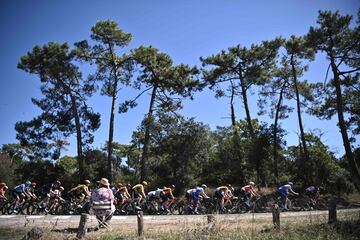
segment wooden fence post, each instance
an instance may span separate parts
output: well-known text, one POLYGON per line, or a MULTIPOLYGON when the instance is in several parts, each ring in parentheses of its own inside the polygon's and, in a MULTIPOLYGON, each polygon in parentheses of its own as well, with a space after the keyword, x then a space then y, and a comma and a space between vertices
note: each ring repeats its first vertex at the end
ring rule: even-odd
POLYGON ((207 216, 207 220, 208 224, 209 224, 213 222, 214 222, 215 218, 214 215, 210 214, 208 215, 207 216))
POLYGON ((77 237, 78 239, 82 239, 85 235, 87 231, 87 223, 89 219, 90 215, 88 214, 83 213, 81 216, 79 225, 78 230, 77 237))
POLYGON ((273 220, 274 228, 279 229, 280 229, 280 209, 278 205, 279 204, 275 204, 273 207, 272 212, 273 220))
POLYGON ((337 200, 338 199, 334 198, 330 201, 329 206, 329 210, 328 223, 331 224, 336 223, 337 221, 337 213, 336 208, 337 200))
POLYGON ((143 215, 143 211, 138 211, 137 214, 138 231, 138 236, 142 236, 144 233, 144 228, 143 215))

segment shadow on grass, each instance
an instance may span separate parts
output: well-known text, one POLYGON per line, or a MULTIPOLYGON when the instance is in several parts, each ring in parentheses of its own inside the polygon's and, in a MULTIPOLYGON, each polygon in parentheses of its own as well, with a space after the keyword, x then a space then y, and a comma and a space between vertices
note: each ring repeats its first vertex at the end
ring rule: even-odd
MULTIPOLYGON (((64 229, 55 229, 51 230, 51 232, 64 233, 68 233, 73 234, 78 232, 78 228, 66 228, 64 229)), ((88 232, 95 232, 99 230, 99 228, 95 227, 90 227, 92 228, 88 228, 87 231, 88 232)))

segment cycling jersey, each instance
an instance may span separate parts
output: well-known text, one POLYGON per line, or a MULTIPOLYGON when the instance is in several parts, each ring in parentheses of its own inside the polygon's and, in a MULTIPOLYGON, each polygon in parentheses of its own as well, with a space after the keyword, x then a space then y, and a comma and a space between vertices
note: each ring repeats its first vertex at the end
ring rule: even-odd
POLYGON ((70 192, 74 192, 80 195, 81 194, 85 194, 85 195, 89 194, 89 190, 87 185, 81 184, 76 187, 70 190, 70 192))
POLYGON ((286 184, 284 185, 280 187, 279 187, 278 191, 279 190, 280 195, 285 197, 289 194, 289 190, 292 190, 292 188, 290 184, 286 184))
POLYGON ((172 199, 174 198, 172 191, 172 189, 170 188, 165 187, 163 190, 165 196, 166 196, 172 199))
POLYGON ((226 192, 229 191, 229 188, 225 186, 221 186, 217 188, 216 188, 215 192, 215 196, 218 198, 220 198, 224 197, 226 192))
POLYGON ((156 189, 158 190, 151 191, 147 194, 148 198, 150 201, 155 199, 159 199, 163 192, 163 190, 161 189, 156 189))
POLYGON ((25 184, 21 184, 16 186, 15 185, 14 190, 18 193, 25 193, 26 192, 26 188, 27 188, 25 184))
POLYGON ((317 192, 317 188, 315 186, 311 186, 307 188, 306 188, 305 192, 308 193, 309 193, 313 194, 317 192))
POLYGON ((0 184, 0 199, 4 199, 5 197, 5 196, 6 188, 5 190, 6 184, 2 182, 0 184))
POLYGON ((144 186, 142 184, 138 184, 134 186, 133 187, 132 189, 138 192, 140 192, 144 191, 144 186))
POLYGON ((6 193, 5 187, 1 187, 3 188, 0 188, 0 200, 1 200, 5 198, 5 191, 6 193))
POLYGON ((246 193, 251 192, 253 190, 253 186, 249 184, 250 185, 243 186, 241 189, 241 191, 244 191, 246 193))
POLYGON ((204 193, 204 189, 201 187, 196 187, 195 189, 191 189, 187 191, 190 197, 195 200, 199 199, 200 195, 204 193))
POLYGON ((132 188, 133 192, 133 194, 132 192, 134 198, 139 198, 140 196, 145 197, 144 186, 142 184, 138 184, 136 185, 132 188))
POLYGON ((50 191, 50 198, 54 199, 55 198, 61 198, 61 191, 58 189, 53 190, 55 191, 50 191))

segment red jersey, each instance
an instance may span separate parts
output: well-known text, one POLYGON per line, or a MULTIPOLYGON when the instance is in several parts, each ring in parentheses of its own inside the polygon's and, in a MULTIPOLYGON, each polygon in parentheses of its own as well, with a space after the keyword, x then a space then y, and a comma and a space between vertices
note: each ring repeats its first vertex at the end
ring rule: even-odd
POLYGON ((241 190, 245 192, 251 192, 249 191, 253 190, 253 186, 251 185, 247 185, 241 188, 241 190))

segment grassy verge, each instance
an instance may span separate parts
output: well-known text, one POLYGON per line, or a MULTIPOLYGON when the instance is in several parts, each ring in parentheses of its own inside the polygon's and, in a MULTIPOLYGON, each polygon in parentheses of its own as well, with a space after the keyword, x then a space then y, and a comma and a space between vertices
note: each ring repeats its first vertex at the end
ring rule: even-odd
MULTIPOLYGON (((201 240, 224 240, 228 239, 249 240, 309 240, 320 239, 343 240, 360 240, 360 222, 351 222, 347 221, 345 222, 340 222, 335 225, 321 224, 302 226, 294 225, 296 226, 285 226, 279 231, 272 229, 265 229, 262 231, 253 233, 242 229, 197 229, 192 229, 184 231, 173 231, 161 233, 159 232, 145 234, 144 238, 149 239, 168 240, 166 239, 179 240, 190 240, 194 239, 201 240)), ((118 234, 114 233, 105 234, 92 237, 88 239, 106 240, 141 239, 134 236, 118 234)))
MULTIPOLYGON (((312 214, 310 211, 307 215, 297 216, 284 216, 281 220, 281 229, 277 230, 273 228, 271 219, 267 218, 262 218, 261 215, 252 215, 258 218, 233 218, 231 215, 227 216, 221 215, 215 216, 215 221, 209 224, 205 220, 201 222, 187 222, 185 221, 173 223, 165 222, 146 222, 144 238, 137 238, 136 224, 113 223, 113 231, 109 232, 105 230, 91 231, 87 233, 85 239, 90 240, 116 240, 131 239, 135 240, 139 239, 180 240, 190 240, 194 239, 201 240, 226 240, 230 239, 249 240, 314 240, 318 239, 345 240, 360 240, 360 224, 358 211, 348 212, 342 212, 338 211, 338 223, 334 225, 327 225, 327 216, 312 214)), ((42 228, 44 232, 42 239, 51 240, 75 240, 77 228, 58 227, 42 228)), ((32 227, 22 228, 15 227, 8 228, 0 228, 0 240, 5 239, 21 239, 32 227)))

